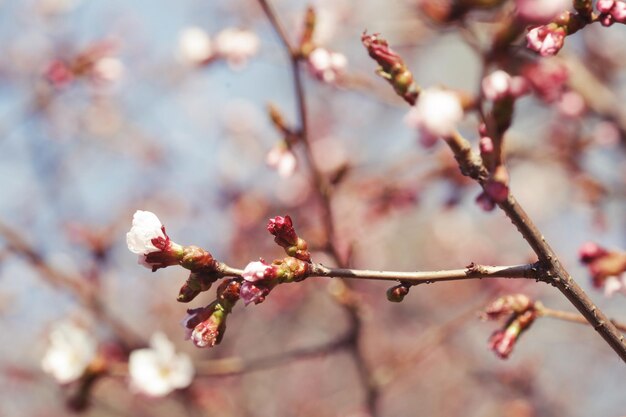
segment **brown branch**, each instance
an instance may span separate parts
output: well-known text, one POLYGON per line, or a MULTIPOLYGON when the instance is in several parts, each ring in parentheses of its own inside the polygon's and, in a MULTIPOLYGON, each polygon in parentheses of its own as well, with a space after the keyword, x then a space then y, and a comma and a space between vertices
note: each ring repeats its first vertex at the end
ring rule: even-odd
MULTIPOLYGON (((540 273, 545 281, 558 288, 622 359, 626 363, 626 345, 624 341, 624 337, 598 307, 591 300, 560 263, 559 258, 546 241, 542 234, 511 193, 506 200, 498 204, 530 246, 537 256, 540 262, 540 273)), ((474 178, 484 189, 485 181, 483 174, 486 170, 480 161, 480 157, 467 149, 471 149, 469 142, 458 134, 446 140, 455 155, 464 174, 474 178)))
MULTIPOLYGON (((543 306, 538 306, 537 309, 540 317, 548 317, 565 321, 586 325, 590 324, 586 318, 582 315, 576 313, 550 309, 543 306)), ((612 319, 610 319, 611 323, 619 330, 626 333, 626 323, 622 323, 612 319)))

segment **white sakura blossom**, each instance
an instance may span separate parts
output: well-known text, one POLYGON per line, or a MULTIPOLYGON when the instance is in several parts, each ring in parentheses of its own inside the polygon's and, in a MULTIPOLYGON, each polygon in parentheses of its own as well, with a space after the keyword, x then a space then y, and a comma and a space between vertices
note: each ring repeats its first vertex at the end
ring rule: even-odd
POLYGON ((198 27, 189 27, 180 32, 179 39, 179 56, 183 61, 193 65, 199 65, 207 61, 213 55, 213 50, 210 37, 204 30, 198 27))
POLYGON ((126 234, 127 245, 129 250, 134 253, 140 255, 140 259, 144 255, 162 250, 153 245, 152 240, 160 238, 166 240, 167 238, 163 230, 163 225, 155 214, 149 211, 138 210, 134 213, 131 230, 126 234))
POLYGON ((193 364, 189 356, 183 353, 176 353, 173 344, 163 333, 157 332, 150 338, 150 348, 140 349, 132 351, 129 358, 129 372, 131 380, 131 387, 137 391, 155 397, 164 396, 177 389, 185 388, 191 384, 194 374, 193 364))
POLYGON ((50 374, 60 383, 65 384, 76 380, 81 377, 92 361, 95 357, 97 352, 97 343, 85 329, 69 321, 65 321, 56 324, 51 331, 49 335, 50 344, 42 360, 41 364, 43 371, 50 374))
POLYGON ((452 135, 456 130, 457 125, 463 118, 463 109, 457 95, 452 92, 437 88, 431 88, 420 92, 416 106, 411 109, 405 117, 405 123, 411 127, 418 128, 426 135, 432 137, 447 137, 452 135))
POLYGON ((219 54, 226 59, 230 67, 237 70, 245 67, 247 60, 258 52, 260 42, 258 37, 254 32, 233 28, 229 28, 221 31, 215 39, 216 49, 219 54))
POLYGON ((331 52, 324 48, 318 47, 309 54, 308 61, 310 70, 315 77, 324 82, 329 83, 335 82, 345 69, 347 65, 347 59, 342 53, 331 52))
POLYGON ((284 178, 290 177, 295 171, 297 162, 295 156, 287 146, 281 143, 280 143, 269 151, 266 157, 266 161, 267 165, 277 170, 280 176, 284 178))

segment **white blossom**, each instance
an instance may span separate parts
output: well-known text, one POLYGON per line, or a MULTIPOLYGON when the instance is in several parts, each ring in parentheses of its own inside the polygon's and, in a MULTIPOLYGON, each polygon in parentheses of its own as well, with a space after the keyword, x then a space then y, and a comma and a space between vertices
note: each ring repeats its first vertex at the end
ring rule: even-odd
POLYGON ((499 100, 509 95, 512 83, 512 78, 509 74, 502 70, 498 70, 493 72, 484 78, 481 84, 484 96, 490 100, 499 100))
POLYGON ((213 52, 211 40, 208 34, 202 29, 198 27, 189 27, 180 32, 179 39, 179 54, 182 60, 191 64, 196 65, 204 63, 212 56, 213 52))
POLYGON ((611 297, 618 292, 626 295, 626 276, 622 275, 618 276, 611 276, 607 277, 604 283, 604 295, 607 297, 611 297))
POLYGON ((81 377, 96 355, 97 351, 97 343, 85 329, 69 321, 65 321, 59 323, 54 326, 49 335, 50 344, 42 360, 41 365, 44 372, 51 374, 60 384, 68 383, 76 380, 81 377))
POLYGON ((254 282, 264 280, 268 271, 272 269, 272 267, 261 260, 262 261, 257 261, 248 263, 244 269, 242 276, 246 281, 250 282, 254 282))
POLYGON ((149 253, 160 251, 151 240, 160 238, 165 240, 166 236, 163 230, 163 225, 154 213, 147 211, 137 210, 134 214, 132 222, 132 226, 126 237, 128 249, 132 252, 139 255, 146 255, 149 253))
POLYGON ((296 168, 297 162, 295 155, 282 143, 270 149, 266 157, 266 161, 267 165, 277 170, 280 176, 284 178, 290 177, 294 172, 296 168))
POLYGON ((191 384, 194 374, 193 364, 189 356, 183 353, 176 353, 173 344, 163 333, 157 332, 151 337, 150 348, 134 350, 129 356, 129 372, 131 380, 131 387, 136 391, 155 397, 167 395, 176 389, 185 388, 191 384))
POLYGON ((258 52, 260 42, 258 37, 254 32, 233 28, 229 28, 221 31, 217 36, 215 40, 216 49, 219 54, 226 59, 230 67, 234 69, 242 69, 246 64, 247 60, 258 52))
POLYGON ((318 47, 311 52, 308 57, 308 62, 310 70, 315 77, 327 83, 331 83, 335 82, 345 69, 347 65, 347 59, 342 53, 331 52, 324 48, 318 47))
POLYGON ((409 126, 420 129, 423 133, 433 137, 446 137, 452 135, 456 130, 457 125, 463 118, 463 110, 460 101, 455 93, 436 88, 432 88, 420 92, 416 106, 412 108, 406 116, 405 121, 409 126))

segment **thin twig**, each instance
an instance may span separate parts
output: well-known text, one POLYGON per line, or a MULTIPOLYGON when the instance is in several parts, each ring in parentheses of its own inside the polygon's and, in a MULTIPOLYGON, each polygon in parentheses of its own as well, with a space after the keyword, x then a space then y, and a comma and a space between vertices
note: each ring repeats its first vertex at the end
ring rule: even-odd
MULTIPOLYGON (((590 324, 586 318, 583 315, 576 313, 550 309, 542 306, 543 307, 538 308, 539 315, 543 317, 548 317, 565 321, 586 325, 590 324)), ((619 322, 615 320, 611 319, 611 323, 618 329, 623 332, 626 332, 626 324, 619 322)))

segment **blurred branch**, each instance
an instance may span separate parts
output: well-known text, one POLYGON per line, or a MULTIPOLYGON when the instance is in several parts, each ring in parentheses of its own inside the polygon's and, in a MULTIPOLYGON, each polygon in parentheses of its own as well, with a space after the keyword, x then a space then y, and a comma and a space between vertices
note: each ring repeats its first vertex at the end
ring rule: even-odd
MULTIPOLYGON (((299 136, 304 148, 304 153, 310 173, 313 185, 319 199, 323 211, 321 218, 326 235, 325 252, 329 254, 339 267, 346 267, 347 263, 343 259, 337 246, 333 213, 331 202, 331 184, 324 176, 315 162, 309 139, 306 99, 303 81, 299 66, 300 60, 304 58, 301 53, 290 45, 283 28, 277 18, 275 13, 266 0, 259 0, 260 5, 283 43, 290 59, 300 125, 299 136)), ((359 374, 360 381, 365 390, 366 404, 370 415, 374 417, 378 414, 376 408, 378 396, 378 390, 372 382, 372 376, 361 350, 360 341, 362 325, 361 311, 355 297, 351 295, 352 291, 347 283, 341 282, 341 288, 331 293, 347 314, 350 322, 350 332, 353 336, 354 343, 350 345, 352 356, 355 361, 359 374)))
POLYGON ((14 230, 0 220, 0 235, 6 242, 8 251, 25 258, 28 264, 34 268, 45 282, 56 288, 64 289, 74 294, 82 305, 93 312, 99 319, 107 323, 116 335, 128 348, 144 344, 138 336, 125 325, 113 316, 100 299, 101 292, 87 281, 63 272, 49 264, 40 253, 14 230))
MULTIPOLYGON (((586 318, 583 315, 575 313, 558 310, 554 310, 541 305, 536 308, 540 317, 548 317, 560 320, 586 325, 590 324, 586 318)), ((626 332, 626 323, 622 323, 612 319, 609 321, 618 329, 623 332, 626 332)))

